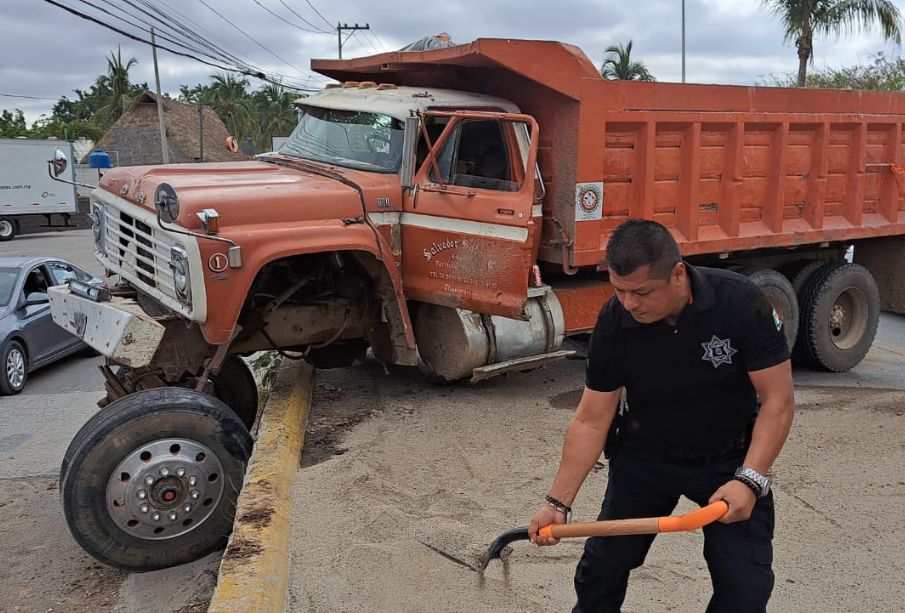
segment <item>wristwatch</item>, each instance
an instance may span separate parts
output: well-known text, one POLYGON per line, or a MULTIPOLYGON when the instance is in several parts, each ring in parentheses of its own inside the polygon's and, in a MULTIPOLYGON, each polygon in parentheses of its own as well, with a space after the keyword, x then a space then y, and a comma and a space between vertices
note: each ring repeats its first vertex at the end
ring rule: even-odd
POLYGON ((772 481, 771 477, 763 475, 750 467, 742 466, 735 470, 734 479, 739 481, 750 487, 759 498, 765 497, 770 491, 772 481))

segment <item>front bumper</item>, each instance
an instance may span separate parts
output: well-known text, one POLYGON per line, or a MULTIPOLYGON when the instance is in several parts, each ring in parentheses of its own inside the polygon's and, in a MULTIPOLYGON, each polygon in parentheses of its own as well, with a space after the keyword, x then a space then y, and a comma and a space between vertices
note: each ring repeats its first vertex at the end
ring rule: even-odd
POLYGON ((53 320, 58 325, 79 338, 114 362, 134 368, 149 366, 164 335, 165 327, 145 313, 134 300, 115 297, 107 302, 96 302, 75 295, 65 286, 51 287, 48 292, 53 320))

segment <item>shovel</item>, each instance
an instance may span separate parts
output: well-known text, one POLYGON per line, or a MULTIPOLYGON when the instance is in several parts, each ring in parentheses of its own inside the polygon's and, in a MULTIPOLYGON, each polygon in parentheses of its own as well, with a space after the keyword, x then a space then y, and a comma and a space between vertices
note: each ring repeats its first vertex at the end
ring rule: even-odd
MULTIPOLYGON (((637 535, 644 534, 657 534, 663 532, 691 531, 712 523, 722 517, 729 510, 725 501, 717 501, 702 508, 684 515, 599 521, 583 523, 565 524, 553 524, 540 528, 539 535, 549 538, 637 535)), ((499 559, 505 546, 515 541, 529 539, 528 528, 517 528, 503 533, 492 542, 481 570, 485 570, 491 559, 499 559)))

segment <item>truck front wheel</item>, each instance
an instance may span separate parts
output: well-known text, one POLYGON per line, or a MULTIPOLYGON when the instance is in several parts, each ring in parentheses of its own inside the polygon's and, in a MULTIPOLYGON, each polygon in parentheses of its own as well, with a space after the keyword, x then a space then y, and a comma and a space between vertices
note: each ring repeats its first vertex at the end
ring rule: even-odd
POLYGON ((163 568, 192 561, 226 545, 232 526, 236 502, 254 442, 242 421, 226 404, 212 396, 181 388, 155 388, 132 393, 109 404, 86 423, 73 440, 66 452, 60 478, 60 492, 66 521, 74 538, 92 556, 110 566, 140 572, 163 568))

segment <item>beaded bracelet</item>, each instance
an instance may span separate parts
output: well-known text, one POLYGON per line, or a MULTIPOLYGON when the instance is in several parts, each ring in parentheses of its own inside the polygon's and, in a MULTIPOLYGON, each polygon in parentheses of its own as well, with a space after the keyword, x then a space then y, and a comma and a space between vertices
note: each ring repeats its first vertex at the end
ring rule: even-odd
POLYGON ((752 480, 737 475, 733 477, 733 479, 742 483, 752 490, 756 497, 761 497, 761 491, 759 485, 752 480))
POLYGON ((545 502, 556 510, 565 514, 567 518, 571 515, 572 511, 571 507, 567 506, 559 500, 553 497, 548 494, 544 494, 545 502))

